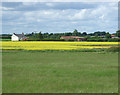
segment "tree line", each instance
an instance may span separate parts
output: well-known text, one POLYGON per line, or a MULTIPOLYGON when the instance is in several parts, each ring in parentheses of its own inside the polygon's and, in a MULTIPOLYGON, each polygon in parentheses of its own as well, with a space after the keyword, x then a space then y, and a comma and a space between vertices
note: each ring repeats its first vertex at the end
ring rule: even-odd
MULTIPOLYGON (((42 40, 49 41, 62 41, 65 39, 60 39, 60 37, 65 36, 76 36, 83 37, 87 38, 87 41, 118 41, 118 39, 111 39, 111 35, 115 35, 116 37, 120 37, 120 30, 116 31, 116 33, 111 34, 108 32, 103 31, 99 31, 92 33, 83 32, 83 33, 77 31, 79 30, 75 29, 73 32, 59 33, 43 33, 40 31, 39 33, 33 32, 25 35, 30 39, 28 40, 42 41, 42 40)), ((69 41, 73 41, 76 39, 69 39, 69 41)))
MULTIPOLYGON (((41 31, 36 33, 37 32, 28 33, 24 35, 29 38, 27 39, 30 41, 64 41, 64 39, 60 39, 60 37, 65 36, 77 36, 87 38, 87 41, 119 41, 119 39, 113 39, 112 40, 111 35, 115 35, 115 36, 120 38, 120 30, 116 31, 116 32, 111 34, 108 32, 102 31, 98 31, 93 33, 81 32, 83 33, 79 32, 76 28, 73 32, 59 33, 42 33, 41 31)), ((9 34, 2 34, 1 36, 0 34, 0 39, 11 39, 11 35, 9 34)), ((70 39, 67 41, 74 41, 77 39, 70 39)))

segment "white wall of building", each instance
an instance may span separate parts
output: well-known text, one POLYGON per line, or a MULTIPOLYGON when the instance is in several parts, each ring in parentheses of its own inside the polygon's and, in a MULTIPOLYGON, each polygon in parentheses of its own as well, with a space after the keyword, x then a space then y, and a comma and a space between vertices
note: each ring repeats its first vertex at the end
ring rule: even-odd
POLYGON ((11 37, 11 40, 14 41, 19 41, 19 37, 17 37, 17 36, 13 34, 11 37))

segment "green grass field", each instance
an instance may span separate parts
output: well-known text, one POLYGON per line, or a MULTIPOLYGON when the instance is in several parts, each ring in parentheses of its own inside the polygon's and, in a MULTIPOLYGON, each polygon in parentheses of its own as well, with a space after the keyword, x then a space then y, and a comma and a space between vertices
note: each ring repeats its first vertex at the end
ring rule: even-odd
POLYGON ((108 53, 88 52, 60 52, 58 51, 50 52, 24 51, 3 51, 2 55, 3 57, 3 92, 6 93, 58 93, 114 93, 118 92, 118 53, 108 53))
POLYGON ((11 39, 0 39, 0 41, 11 41, 11 39))

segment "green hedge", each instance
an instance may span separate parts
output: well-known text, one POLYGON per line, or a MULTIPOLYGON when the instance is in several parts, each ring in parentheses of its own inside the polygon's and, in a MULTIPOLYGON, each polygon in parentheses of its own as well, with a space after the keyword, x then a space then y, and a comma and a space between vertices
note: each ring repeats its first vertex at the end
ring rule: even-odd
POLYGON ((92 41, 93 42, 120 42, 120 39, 113 39, 111 38, 107 39, 95 38, 90 38, 86 40, 90 42, 92 41))
POLYGON ((120 52, 120 47, 112 47, 110 48, 109 48, 105 51, 110 52, 120 52))

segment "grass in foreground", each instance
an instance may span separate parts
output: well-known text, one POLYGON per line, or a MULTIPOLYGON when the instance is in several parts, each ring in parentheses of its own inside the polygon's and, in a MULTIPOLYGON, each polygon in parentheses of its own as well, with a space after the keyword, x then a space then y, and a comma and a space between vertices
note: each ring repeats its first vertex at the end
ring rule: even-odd
POLYGON ((23 51, 3 51, 3 93, 19 93, 17 92, 24 93, 28 93, 26 92, 33 93, 84 93, 111 93, 118 92, 118 58, 118 54, 116 53, 107 53, 87 52, 43 52, 23 51))

